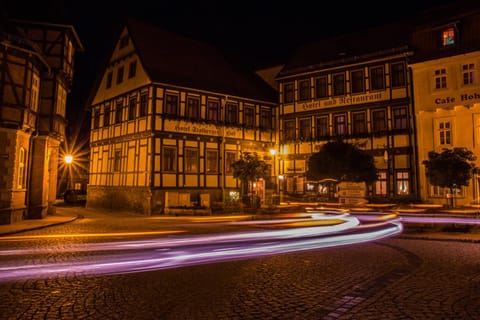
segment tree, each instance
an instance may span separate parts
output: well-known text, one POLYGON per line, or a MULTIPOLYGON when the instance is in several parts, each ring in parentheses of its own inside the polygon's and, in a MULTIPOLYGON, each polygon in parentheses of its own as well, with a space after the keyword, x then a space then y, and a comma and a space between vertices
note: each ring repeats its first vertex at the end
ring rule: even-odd
POLYGON ((425 165, 427 178, 432 185, 445 188, 449 188, 451 197, 451 206, 454 207, 454 198, 455 190, 460 187, 469 185, 469 181, 472 177, 475 166, 474 162, 476 158, 472 151, 470 151, 465 148, 458 148, 448 149, 444 148, 442 152, 438 153, 434 151, 429 151, 428 156, 429 160, 424 160, 423 163, 425 165))
POLYGON ((310 180, 335 179, 339 181, 364 182, 368 184, 377 180, 377 170, 375 166, 373 156, 367 152, 358 148, 352 144, 339 140, 326 143, 317 153, 313 153, 308 160, 307 178, 310 180))
MULTIPOLYGON (((239 179, 241 184, 240 193, 240 199, 244 200, 243 199, 243 195, 248 191, 248 187, 250 182, 255 182, 260 179, 264 179, 268 177, 268 167, 266 163, 258 158, 258 155, 255 153, 246 152, 241 155, 240 159, 232 163, 231 165, 233 172, 233 177, 239 179)), ((252 194, 251 202, 255 207, 256 202, 255 199, 255 195, 252 194)))

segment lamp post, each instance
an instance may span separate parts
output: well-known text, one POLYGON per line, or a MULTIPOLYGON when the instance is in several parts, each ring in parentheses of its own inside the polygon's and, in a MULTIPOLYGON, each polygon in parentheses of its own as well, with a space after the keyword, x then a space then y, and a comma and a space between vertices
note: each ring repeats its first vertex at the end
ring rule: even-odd
POLYGON ((278 183, 277 179, 276 164, 276 158, 277 150, 273 149, 270 149, 270 154, 272 155, 273 159, 273 174, 275 186, 275 195, 279 194, 278 193, 278 183))

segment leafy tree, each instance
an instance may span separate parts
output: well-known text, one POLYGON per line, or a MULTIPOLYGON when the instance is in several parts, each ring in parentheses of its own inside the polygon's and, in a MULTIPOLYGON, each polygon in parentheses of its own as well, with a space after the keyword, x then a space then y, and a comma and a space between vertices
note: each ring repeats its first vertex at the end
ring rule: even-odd
POLYGON ((328 178, 332 178, 341 181, 364 182, 368 184, 377 180, 377 170, 375 166, 373 156, 367 152, 358 148, 354 145, 350 143, 346 143, 340 140, 329 142, 322 146, 319 152, 312 154, 308 160, 307 178, 311 180, 320 180, 328 178))
POLYGON ((457 188, 469 185, 469 181, 472 177, 475 166, 474 162, 476 158, 472 151, 470 151, 465 148, 455 148, 451 149, 445 149, 440 153, 431 150, 428 154, 429 160, 424 160, 423 163, 426 168, 426 174, 429 181, 432 185, 445 188, 449 188, 451 196, 451 206, 454 207, 454 193, 457 188))
MULTIPOLYGON (((232 163, 231 165, 233 172, 233 177, 239 179, 241 184, 240 193, 241 198, 243 201, 243 195, 247 192, 248 194, 248 186, 250 182, 254 182, 260 179, 266 179, 268 176, 268 168, 267 164, 263 161, 259 159, 257 153, 244 152, 240 157, 240 159, 232 163)), ((253 194, 252 197, 251 202, 255 205, 255 199, 253 194)))

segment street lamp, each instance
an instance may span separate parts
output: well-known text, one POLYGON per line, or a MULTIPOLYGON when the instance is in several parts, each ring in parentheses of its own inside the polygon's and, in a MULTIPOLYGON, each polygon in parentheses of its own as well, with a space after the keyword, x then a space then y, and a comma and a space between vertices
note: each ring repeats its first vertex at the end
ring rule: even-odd
POLYGON ((73 156, 70 154, 68 154, 64 156, 64 161, 67 165, 67 185, 67 189, 71 189, 71 165, 73 161, 73 156))
POLYGON ((272 155, 273 159, 273 174, 275 185, 275 194, 278 194, 278 185, 276 169, 276 158, 277 150, 273 149, 270 149, 270 154, 272 155))

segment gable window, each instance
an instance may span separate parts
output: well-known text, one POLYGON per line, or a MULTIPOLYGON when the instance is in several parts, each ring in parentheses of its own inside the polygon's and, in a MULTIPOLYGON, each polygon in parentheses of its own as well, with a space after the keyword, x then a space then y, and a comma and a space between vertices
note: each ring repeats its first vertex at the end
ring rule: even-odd
POLYGON ((119 84, 123 82, 124 71, 124 67, 122 66, 123 67, 119 67, 117 71, 117 76, 116 83, 119 84))
POLYGON ((365 92, 364 74, 363 70, 353 70, 355 71, 351 71, 350 78, 351 76, 350 82, 351 80, 351 92, 352 94, 357 93, 361 93, 365 92))
POLYGON ((225 173, 229 174, 233 174, 233 170, 231 166, 236 160, 236 152, 234 151, 226 151, 226 156, 225 169, 225 173))
POLYGON ((130 63, 129 66, 128 78, 132 78, 135 77, 136 73, 136 69, 137 61, 134 61, 130 63))
POLYGON ((219 102, 217 101, 208 101, 207 108, 207 121, 211 121, 215 122, 219 120, 219 102))
POLYGON ((122 120, 122 113, 123 105, 122 101, 118 101, 116 105, 115 116, 115 123, 120 123, 122 120))
POLYGON ((380 132, 385 131, 387 130, 386 115, 386 111, 384 110, 376 110, 372 111, 372 128, 373 132, 380 132))
POLYGON ((452 27, 445 29, 442 33, 442 43, 443 47, 445 47, 450 46, 455 44, 455 29, 452 27))
POLYGON ((451 145, 451 139, 452 133, 451 122, 449 121, 439 121, 438 124, 439 140, 439 144, 442 145, 451 145))
POLYGON ((295 129, 295 120, 286 120, 284 123, 284 139, 288 141, 293 140, 296 138, 295 129))
POLYGON ((283 92, 283 102, 286 103, 290 103, 294 102, 294 83, 285 83, 283 87, 284 91, 283 92))
POLYGON ((403 62, 397 63, 391 64, 391 86, 395 88, 396 87, 402 87, 406 85, 406 83, 405 64, 403 62))
POLYGON ((206 150, 206 172, 209 174, 218 173, 218 152, 217 150, 209 149, 210 150, 206 150))
POLYGON ((316 120, 316 137, 319 138, 323 137, 327 137, 329 136, 328 127, 328 116, 324 116, 320 117, 317 117, 316 120))
POLYGON ((129 101, 128 114, 128 120, 134 120, 136 115, 136 108, 137 102, 136 97, 131 97, 129 101))
POLYGON ((108 88, 106 89, 111 88, 112 84, 113 74, 113 72, 109 72, 107 75, 106 84, 106 88, 108 88))
POLYGON ((299 101, 303 101, 308 100, 311 98, 310 87, 310 80, 308 79, 303 80, 299 81, 299 101))
POLYGON ((352 117, 353 132, 355 134, 362 134, 367 133, 366 122, 366 113, 364 112, 355 112, 357 113, 353 113, 352 117))
POLYGON ((148 94, 144 93, 145 94, 141 94, 140 101, 140 105, 139 116, 142 117, 146 116, 148 111, 148 94))
POLYGON ((254 107, 245 107, 244 112, 244 125, 249 128, 251 128, 255 126, 255 111, 254 107))
POLYGON ((324 98, 328 96, 328 85, 327 76, 323 76, 315 79, 315 98, 319 99, 320 98, 324 98))
POLYGON ((198 149, 194 148, 185 148, 185 164, 184 171, 187 173, 194 173, 198 172, 198 149))
POLYGON ((338 135, 345 135, 347 134, 347 130, 346 115, 344 114, 338 114, 340 115, 335 115, 333 121, 334 119, 334 126, 335 134, 338 135))
POLYGON ((114 154, 114 158, 113 171, 115 172, 119 172, 121 169, 121 150, 115 150, 114 154))
POLYGON ((333 87, 333 95, 335 96, 344 95, 345 93, 345 74, 343 73, 338 73, 333 75, 333 79, 332 83, 333 87))
POLYGON ((445 67, 434 71, 434 75, 435 89, 443 89, 447 88, 447 76, 445 67))
POLYGON ((226 106, 225 122, 228 124, 238 124, 238 105, 233 103, 227 103, 226 106))
POLYGON ((25 184, 26 178, 25 180, 26 164, 26 150, 22 147, 21 146, 19 150, 18 163, 18 174, 17 185, 19 189, 21 189, 25 188, 25 184))
POLYGON ((272 113, 270 109, 261 109, 260 118, 260 128, 263 129, 268 129, 266 130, 272 129, 272 113))
POLYGON ((310 139, 312 135, 311 126, 311 119, 309 118, 305 118, 307 119, 300 119, 299 122, 299 135, 300 139, 304 140, 308 140, 310 139))
POLYGON ((398 130, 407 129, 407 108, 405 107, 398 107, 393 109, 392 114, 393 112, 393 126, 395 130, 398 130))
POLYGON ((384 67, 382 66, 377 66, 375 67, 371 67, 370 70, 370 90, 380 90, 385 88, 385 84, 384 67))
POLYGON ((177 154, 176 156, 177 151, 175 147, 163 147, 162 152, 163 157, 162 158, 162 167, 163 171, 168 172, 175 172, 176 170, 176 162, 177 154))
POLYGON ((467 85, 474 84, 475 82, 475 66, 472 62, 471 64, 466 64, 462 65, 462 71, 463 85, 467 85))
POLYGON ((105 106, 104 111, 103 126, 105 127, 110 125, 110 106, 105 106))
POLYGON ((173 116, 177 116, 178 114, 178 96, 173 94, 166 94, 165 101, 165 114, 168 115, 173 116))

